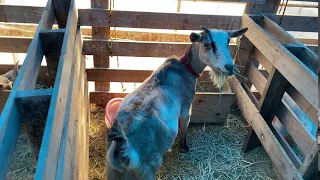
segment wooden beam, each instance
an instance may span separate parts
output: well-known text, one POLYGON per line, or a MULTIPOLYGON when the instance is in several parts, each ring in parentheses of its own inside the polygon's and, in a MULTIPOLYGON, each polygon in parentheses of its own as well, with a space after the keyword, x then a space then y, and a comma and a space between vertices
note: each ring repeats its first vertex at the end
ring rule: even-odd
MULTIPOLYGON (((107 68, 109 68, 110 64, 109 59, 109 50, 107 45, 107 50, 103 52, 100 52, 94 55, 93 57, 94 63, 94 67, 107 68)), ((92 39, 99 39, 108 40, 111 26, 109 25, 106 27, 100 27, 92 26, 92 39)), ((102 9, 108 9, 109 4, 109 0, 91 0, 91 8, 102 9)), ((110 83, 95 82, 95 89, 99 91, 103 90, 108 91, 110 90, 110 83)), ((113 22, 113 17, 112 20, 113 22)))
MULTIPOLYGON (((83 96, 78 92, 84 88, 84 84, 80 84, 80 74, 83 73, 81 68, 85 62, 83 61, 82 56, 82 44, 80 39, 79 42, 76 42, 72 60, 72 65, 70 78, 71 80, 69 87, 70 91, 68 93, 67 105, 66 106, 67 112, 63 120, 63 126, 61 143, 60 150, 58 165, 57 170, 57 179, 71 179, 72 172, 75 173, 75 171, 72 171, 73 167, 72 166, 72 157, 75 152, 73 151, 74 139, 74 135, 82 136, 74 132, 76 126, 76 122, 78 119, 77 115, 83 112, 77 108, 83 103, 80 99, 83 96)), ((77 39, 82 37, 79 35, 80 31, 80 27, 77 30, 77 39)))
MULTIPOLYGON (((140 28, 163 29, 192 30, 199 30, 199 26, 205 26, 209 28, 228 29, 239 29, 241 22, 241 16, 207 15, 199 15, 178 13, 164 13, 146 12, 124 11, 120 11, 114 10, 112 16, 113 21, 111 24, 112 27, 123 27, 140 28)), ((40 19, 40 15, 43 11, 43 7, 24 6, 0 5, 0 21, 3 22, 28 23, 38 23, 40 19)), ((293 16, 284 16, 281 26, 288 31, 300 31, 317 32, 317 17, 293 16)), ((107 27, 109 22, 109 11, 105 9, 104 10, 96 9, 79 9, 79 23, 83 26, 90 26, 107 27)), ((272 15, 271 18, 273 20, 278 24, 282 15, 272 15)))
MULTIPOLYGON (((87 74, 88 81, 109 82, 142 82, 148 78, 152 73, 154 71, 148 70, 136 70, 114 69, 94 68, 89 68, 86 70, 87 74)), ((203 78, 201 79, 206 80, 210 77, 207 71, 204 71, 199 78, 203 78)))
MULTIPOLYGON (((182 56, 190 45, 190 43, 179 43, 149 42, 127 41, 118 41, 114 40, 116 41, 112 41, 112 50, 114 56, 125 56, 148 57, 168 57, 173 55, 182 56)), ((3 37, 2 37, 0 37, 0 52, 4 52, 25 53, 32 39, 32 38, 3 37)), ((83 51, 85 55, 107 54, 108 48, 108 41, 104 40, 84 40, 83 51)), ((236 44, 229 44, 230 53, 234 54, 236 50, 236 44)))
MULTIPOLYGON (((147 57, 168 57, 173 55, 180 56, 184 55, 191 43, 174 43, 152 42, 145 42, 123 41, 112 41, 112 51, 114 56, 124 56, 147 57)), ((108 41, 100 40, 84 40, 84 54, 88 55, 92 55, 102 53, 106 53, 108 50, 108 41)), ((235 44, 230 44, 229 48, 232 55, 235 52, 236 46, 235 44)))
POLYGON ((276 39, 282 44, 285 44, 285 47, 293 54, 299 59, 314 72, 318 72, 318 55, 316 54, 300 42, 287 32, 283 30, 283 29, 270 19, 266 16, 264 16, 264 20, 263 27, 268 33, 276 39))
POLYGON ((74 47, 75 44, 81 43, 81 36, 80 32, 76 33, 77 29, 77 25, 78 17, 75 1, 71 0, 68 16, 68 19, 60 56, 56 79, 54 84, 54 88, 50 106, 42 143, 39 157, 35 175, 35 180, 46 179, 56 179, 57 168, 59 157, 59 152, 62 133, 63 127, 63 120, 65 116, 65 113, 69 113, 66 109, 67 103, 67 98, 69 89, 70 77, 74 47))
MULTIPOLYGON (((223 93, 221 98, 225 101, 221 101, 219 106, 218 104, 220 96, 219 93, 196 93, 194 101, 192 106, 193 112, 191 118, 191 123, 220 123, 225 121, 229 113, 230 108, 235 104, 234 94, 223 93), (212 108, 217 106, 220 108, 212 108)), ((90 103, 106 104, 113 98, 124 98, 128 93, 106 92, 90 92, 90 103)))
MULTIPOLYGON (((155 29, 200 30, 198 26, 205 26, 209 28, 228 29, 238 29, 241 22, 241 16, 206 15, 201 15, 178 13, 164 13, 146 12, 124 11, 113 10, 112 15, 112 19, 111 26, 114 27, 147 28, 155 29)), ((43 7, 22 6, 0 5, 0 21, 3 22, 30 23, 38 23, 40 19, 40 15, 43 11, 43 7)), ((107 27, 109 23, 109 11, 106 9, 102 9, 93 8, 91 9, 79 9, 79 23, 83 26, 88 26, 107 27)))
MULTIPOLYGON (((308 102, 306 98, 301 95, 291 84, 287 89, 287 93, 308 116, 315 124, 315 125, 318 124, 318 111, 308 102)), ((254 53, 255 58, 257 59, 268 72, 270 72, 272 65, 266 58, 262 53, 257 50, 255 50, 254 53)), ((255 84, 259 87, 257 88, 261 88, 258 83, 260 82, 256 82, 254 78, 253 79, 252 77, 251 81, 256 83, 255 84)), ((256 76, 260 77, 260 75, 253 75, 253 77, 255 77, 256 76)), ((253 72, 249 72, 252 73, 257 72, 255 71, 253 72)), ((264 83, 259 83, 262 84, 264 83)))
MULTIPOLYGON (((51 0, 48 0, 47 5, 41 17, 39 25, 37 29, 36 34, 31 43, 27 55, 16 79, 12 90, 2 111, 0 118, 0 157, 1 161, 0 166, 0 179, 5 179, 16 143, 20 133, 21 123, 21 119, 18 113, 17 107, 15 101, 15 96, 19 90, 24 90, 33 89, 35 85, 43 55, 42 49, 39 37, 40 30, 47 29, 51 29, 54 19, 54 13, 51 4, 51 0)), ((28 17, 28 12, 25 12, 25 17, 28 17)), ((0 11, 3 12, 2 6, 0 11)))
POLYGON ((53 5, 56 19, 58 23, 59 28, 65 28, 67 23, 68 15, 70 4, 70 0, 53 0, 53 5))
POLYGON ((65 29, 60 29, 56 30, 42 30, 39 35, 43 48, 44 54, 46 58, 46 60, 50 81, 54 83, 55 82, 56 74, 58 66, 61 50, 65 29))
POLYGON ((285 15, 281 21, 281 15, 268 14, 264 14, 266 15, 273 21, 277 24, 280 24, 280 21, 282 22, 280 26, 281 27, 285 30, 288 31, 293 31, 312 32, 318 32, 318 17, 306 16, 293 16, 285 15))
POLYGON ((244 90, 239 82, 236 78, 232 78, 228 80, 234 93, 235 93, 238 106, 245 117, 247 121, 253 128, 263 146, 270 158, 273 164, 274 168, 278 173, 280 179, 303 179, 299 172, 295 167, 291 160, 289 158, 286 153, 280 145, 278 141, 261 115, 244 90))
MULTIPOLYGON (((272 125, 272 120, 273 120, 279 106, 281 102, 281 100, 289 83, 287 81, 281 74, 281 73, 274 68, 273 68, 269 75, 266 85, 263 89, 261 95, 261 97, 259 101, 258 108, 261 115, 268 125, 274 134, 275 132, 276 134, 275 130, 272 125)), ((251 150, 262 145, 258 142, 259 140, 257 136, 254 132, 255 131, 248 131, 246 141, 243 148, 244 152, 250 151, 251 150)))
POLYGON ((285 126, 287 130, 290 135, 294 140, 298 146, 302 151, 305 155, 309 152, 312 147, 312 143, 313 145, 315 141, 315 138, 311 135, 310 134, 299 121, 297 121, 298 118, 288 105, 286 101, 282 100, 282 103, 279 108, 276 114, 281 123, 285 126))
POLYGON ((249 82, 253 84, 260 94, 263 94, 263 92, 267 83, 267 81, 266 79, 252 63, 249 63, 249 64, 246 76, 249 82))
MULTIPOLYGON (((292 99, 296 100, 297 104, 302 108, 306 108, 301 110, 303 110, 308 109, 309 111, 308 116, 312 119, 309 115, 310 114, 314 114, 314 112, 317 116, 317 111, 313 112, 313 108, 309 103, 309 106, 300 104, 299 102, 303 102, 303 100, 299 99, 303 97, 298 95, 296 90, 295 92, 293 87, 289 85, 286 91, 287 91, 282 99, 282 102, 276 113, 276 115, 280 121, 286 128, 288 132, 292 137, 297 144, 300 149, 306 154, 310 151, 310 144, 312 144, 315 140, 313 137, 304 127, 298 120, 299 118, 294 114, 298 112, 292 111, 287 103, 285 99, 287 99, 289 95, 290 95, 292 99)), ((260 77, 260 79, 256 78, 252 78, 250 79, 253 85, 255 85, 258 90, 262 90, 263 90, 266 84, 267 84, 267 80, 263 77, 256 67, 253 67, 248 70, 248 74, 253 77, 260 77), (258 81, 261 81, 265 83, 258 83, 258 81), (261 88, 260 85, 264 85, 261 88)), ((257 147, 260 143, 256 143, 257 147)), ((262 95, 262 91, 260 92, 262 95)))
MULTIPOLYGON (((146 28, 155 29, 161 29, 184 30, 200 30, 199 27, 201 26, 205 26, 209 28, 226 29, 238 29, 241 23, 241 17, 239 16, 208 15, 200 15, 180 13, 169 13, 147 12, 126 11, 122 11, 114 10, 112 13, 112 17, 111 26, 114 27, 146 28)), ((82 25, 94 26, 107 27, 109 23, 109 10, 91 9, 79 9, 79 16, 80 14, 79 23, 82 25)))
POLYGON ((317 97, 317 87, 318 78, 316 74, 309 70, 309 68, 305 65, 298 59, 294 56, 278 42, 276 41, 269 35, 257 24, 247 15, 243 15, 243 27, 248 27, 249 29, 246 33, 246 35, 249 39, 255 46, 277 69, 308 101, 316 109, 318 105, 318 99, 313 97, 317 97), (281 59, 278 58, 281 57, 281 59), (299 74, 299 76, 296 75, 299 74))

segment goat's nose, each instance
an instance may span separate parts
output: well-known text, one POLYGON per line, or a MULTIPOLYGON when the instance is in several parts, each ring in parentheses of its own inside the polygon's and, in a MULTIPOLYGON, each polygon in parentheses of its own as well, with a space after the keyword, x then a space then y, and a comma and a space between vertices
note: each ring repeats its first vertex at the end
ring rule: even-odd
POLYGON ((228 71, 233 72, 234 68, 233 64, 226 64, 225 67, 228 71))

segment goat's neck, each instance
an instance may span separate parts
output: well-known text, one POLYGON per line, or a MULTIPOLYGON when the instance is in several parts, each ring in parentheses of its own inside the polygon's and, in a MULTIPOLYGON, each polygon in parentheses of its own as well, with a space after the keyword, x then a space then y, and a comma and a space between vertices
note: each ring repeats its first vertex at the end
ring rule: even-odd
POLYGON ((192 43, 188 50, 187 50, 186 54, 188 62, 196 73, 201 74, 207 65, 206 65, 200 61, 199 54, 199 44, 197 43, 192 43))

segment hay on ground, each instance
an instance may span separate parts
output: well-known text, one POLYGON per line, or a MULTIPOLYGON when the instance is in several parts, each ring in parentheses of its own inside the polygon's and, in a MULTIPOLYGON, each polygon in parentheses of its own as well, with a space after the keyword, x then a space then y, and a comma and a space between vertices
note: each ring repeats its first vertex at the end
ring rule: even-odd
MULTIPOLYGON (((262 147, 257 148, 246 154, 242 153, 242 147, 246 132, 246 126, 237 115, 230 114, 225 124, 192 124, 189 126, 188 141, 190 152, 185 154, 179 154, 178 143, 178 137, 173 147, 173 151, 164 156, 163 164, 158 173, 157 178, 162 180, 165 179, 201 179, 205 180, 210 179, 276 179, 275 173, 272 167, 271 161, 262 147)), ((91 111, 90 138, 90 159, 89 180, 105 179, 106 165, 106 127, 104 123, 104 108, 92 106, 91 111)))

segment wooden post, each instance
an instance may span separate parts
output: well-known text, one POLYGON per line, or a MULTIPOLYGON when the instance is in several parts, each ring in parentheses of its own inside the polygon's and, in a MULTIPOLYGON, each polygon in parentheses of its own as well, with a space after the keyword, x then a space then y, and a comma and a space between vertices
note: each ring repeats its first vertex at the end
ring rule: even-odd
MULTIPOLYGON (((109 38, 110 25, 107 27, 92 27, 92 39, 99 39, 108 40, 109 38)), ((110 68, 109 67, 109 52, 107 51, 102 54, 96 55, 93 56, 94 62, 94 67, 110 68)), ((91 8, 95 8, 108 9, 109 1, 110 0, 91 0, 91 8)), ((95 82, 95 90, 100 91, 109 91, 110 89, 110 83, 106 82, 95 82)))

